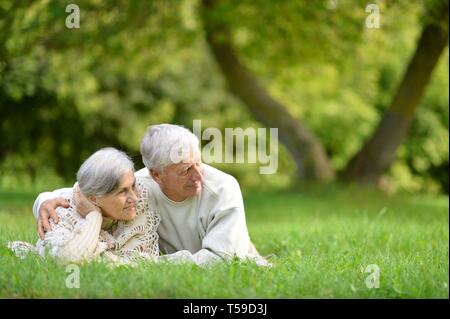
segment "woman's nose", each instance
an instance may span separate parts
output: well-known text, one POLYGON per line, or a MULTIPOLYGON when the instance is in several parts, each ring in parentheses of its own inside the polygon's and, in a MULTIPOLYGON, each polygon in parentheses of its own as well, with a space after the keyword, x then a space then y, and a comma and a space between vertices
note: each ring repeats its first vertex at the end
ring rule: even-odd
POLYGON ((137 195, 135 191, 133 190, 131 190, 130 195, 128 199, 129 201, 133 203, 134 202, 136 202, 138 198, 137 199, 137 195))

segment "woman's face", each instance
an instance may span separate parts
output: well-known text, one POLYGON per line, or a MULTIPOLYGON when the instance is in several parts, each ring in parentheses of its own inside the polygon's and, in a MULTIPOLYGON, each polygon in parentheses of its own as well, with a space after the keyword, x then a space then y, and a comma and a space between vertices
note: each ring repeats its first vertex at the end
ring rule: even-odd
POLYGON ((118 187, 113 192, 96 198, 97 205, 101 208, 102 215, 113 220, 133 220, 136 216, 136 211, 137 193, 135 185, 135 177, 133 172, 129 171, 120 179, 118 187))

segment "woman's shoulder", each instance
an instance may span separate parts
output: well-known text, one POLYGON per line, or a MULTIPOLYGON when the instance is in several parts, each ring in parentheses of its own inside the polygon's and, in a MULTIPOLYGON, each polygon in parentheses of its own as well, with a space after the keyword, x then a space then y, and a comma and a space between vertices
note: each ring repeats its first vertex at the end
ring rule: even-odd
POLYGON ((75 205, 73 188, 78 184, 74 183, 76 184, 71 188, 64 188, 62 192, 60 193, 58 197, 60 197, 64 199, 69 203, 69 207, 68 208, 62 207, 58 207, 56 208, 56 212, 60 215, 73 214, 71 213, 76 212, 75 205))
POLYGON ((159 187, 159 185, 154 181, 152 177, 148 175, 144 176, 140 175, 135 175, 136 179, 136 183, 144 186, 151 192, 153 192, 155 187, 159 187))
POLYGON ((159 217, 159 215, 157 211, 155 199, 153 194, 150 190, 148 186, 137 178, 136 183, 138 199, 136 205, 137 215, 147 215, 159 217))
POLYGON ((75 205, 74 195, 72 190, 64 192, 61 197, 67 200, 69 204, 69 207, 65 208, 66 207, 57 207, 55 210, 57 214, 61 221, 65 224, 72 225, 74 226, 79 223, 84 219, 77 211, 75 205))
POLYGON ((60 207, 56 208, 56 212, 59 218, 59 220, 57 224, 54 223, 52 219, 50 219, 50 222, 52 229, 59 229, 63 228, 71 230, 75 229, 76 226, 84 223, 84 219, 76 210, 71 204, 68 208, 60 207))
POLYGON ((149 201, 153 206, 155 201, 152 191, 151 193, 151 188, 147 181, 146 181, 139 177, 137 177, 136 180, 136 184, 138 201, 149 201))

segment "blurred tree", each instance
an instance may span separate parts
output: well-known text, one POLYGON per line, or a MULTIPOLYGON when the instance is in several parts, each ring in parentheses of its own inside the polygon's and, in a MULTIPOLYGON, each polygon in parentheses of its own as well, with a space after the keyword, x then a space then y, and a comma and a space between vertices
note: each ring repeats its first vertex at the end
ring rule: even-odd
POLYGON ((440 0, 430 4, 428 9, 430 17, 425 25, 418 41, 416 50, 408 66, 404 76, 398 88, 390 108, 385 113, 374 133, 362 148, 349 163, 344 173, 345 179, 372 184, 377 182, 381 176, 393 162, 398 147, 405 139, 417 107, 430 80, 433 71, 440 57, 448 43, 448 0, 440 0))
MULTIPOLYGON (((211 48, 212 53, 226 79, 231 91, 242 100, 256 119, 269 127, 277 127, 280 140, 284 143, 296 162, 298 179, 312 179, 322 181, 328 181, 334 178, 334 171, 320 141, 312 131, 302 122, 295 119, 280 102, 276 101, 261 85, 253 74, 239 61, 231 42, 230 32, 225 24, 216 19, 209 17, 205 14, 205 24, 206 38, 211 48)), ((219 2, 215 0, 203 0, 206 10, 214 10, 219 2)), ((217 12, 213 17, 217 17, 217 12)))
MULTIPOLYGON (((240 2, 239 4, 216 0, 203 0, 203 19, 205 26, 206 38, 212 53, 222 72, 232 93, 240 99, 257 120, 268 126, 278 127, 281 141, 286 145, 297 166, 297 179, 305 178, 322 181, 333 179, 335 170, 322 142, 302 120, 291 115, 287 107, 271 96, 239 58, 233 44, 233 34, 231 30, 233 22, 237 24, 238 18, 232 17, 236 12, 235 6, 239 6, 240 10, 255 11, 263 22, 275 23, 266 27, 262 32, 268 33, 267 29, 281 28, 292 22, 289 18, 294 15, 299 25, 306 30, 308 26, 303 15, 298 7, 285 2, 275 4, 267 3, 258 3, 258 10, 246 1, 240 2), (266 19, 265 11, 271 11, 269 15, 273 20, 266 19), (291 9, 283 12, 279 7, 291 9), (281 12, 287 14, 281 18, 281 12)), ((448 29, 447 1, 431 1, 426 5, 430 12, 434 12, 434 17, 431 22, 425 24, 423 35, 419 41, 417 51, 394 100, 392 111, 388 112, 382 120, 374 142, 376 149, 371 151, 369 142, 348 165, 343 175, 350 179, 374 183, 392 162, 397 147, 404 139, 415 109, 419 103, 434 68, 447 43, 448 29), (404 118, 398 119, 398 112, 404 113, 404 118), (365 175, 357 170, 366 169, 365 175), (412 94, 408 94, 412 87, 412 94), (369 174, 374 175, 370 179, 369 174)), ((344 5, 339 4, 339 10, 329 10, 337 8, 337 2, 331 1, 298 5, 309 15, 315 18, 315 23, 320 22, 320 33, 315 33, 317 41, 324 40, 328 43, 334 42, 322 34, 327 34, 328 28, 334 29, 338 26, 328 15, 339 15, 339 30, 347 30, 347 35, 340 38, 342 44, 333 50, 314 47, 314 51, 320 56, 323 52, 344 53, 348 47, 356 47, 363 33, 362 31, 353 31, 352 26, 361 17, 357 14, 348 14, 355 11, 344 5)), ((292 58, 283 46, 293 31, 287 27, 287 33, 281 36, 282 45, 277 39, 272 39, 271 46, 281 50, 288 63, 292 63, 292 58)), ((298 33, 306 39, 305 46, 313 44, 308 39, 307 31, 298 33)), ((288 44, 294 46, 301 41, 298 38, 288 44)), ((305 54, 306 49, 301 49, 300 55, 305 54)), ((336 59, 345 67, 346 62, 336 59)), ((347 131, 346 139, 351 133, 347 131)))
MULTIPOLYGON (((377 1, 382 15, 381 28, 370 30, 364 26, 366 1, 308 1, 234 0, 213 2, 207 9, 201 0, 127 1, 78 0, 81 16, 79 29, 68 29, 65 25, 69 0, 0 1, 0 185, 7 174, 14 178, 22 173, 45 179, 50 168, 71 181, 82 160, 100 146, 111 145, 126 150, 134 157, 137 168, 142 167, 139 152, 139 141, 149 124, 171 122, 191 127, 193 119, 201 119, 203 128, 251 127, 276 126, 286 147, 281 143, 278 153, 279 165, 276 175, 258 175, 258 164, 214 164, 238 177, 244 187, 284 187, 301 177, 327 179, 342 170, 368 139, 387 110, 407 59, 420 28, 419 18, 422 14, 423 1, 377 1), (268 116, 262 114, 263 106, 273 105, 279 110, 268 116), (239 88, 244 78, 247 90, 239 88), (235 69, 220 69, 227 64, 235 69), (292 174, 298 165, 298 174, 292 174)), ((448 190, 448 179, 442 178, 448 170, 448 49, 440 61, 411 126, 410 133, 398 150, 398 156, 387 173, 398 187, 416 191, 448 190)))
MULTIPOLYGON (((53 167, 58 175, 72 181, 82 160, 99 147, 110 146, 121 148, 135 156, 137 164, 142 165, 138 154, 138 141, 149 122, 163 120, 153 100, 161 98, 160 91, 156 83, 162 69, 155 57, 161 54, 158 50, 165 50, 167 46, 154 44, 164 43, 164 37, 169 36, 174 22, 168 6, 164 1, 151 4, 118 0, 105 3, 98 1, 78 1, 81 11, 81 28, 68 30, 65 25, 67 1, 39 1, 0 1, 0 122, 0 161, 9 163, 2 170, 3 175, 12 170, 18 175, 22 173, 34 176, 44 167, 53 167), (148 28, 147 24, 155 24, 158 28, 148 28), (123 15, 119 8, 125 9, 123 15), (134 38, 130 39, 129 34, 133 34, 134 38)), ((190 40, 186 32, 180 40, 190 40)), ((175 47, 179 44, 172 42, 175 47)))

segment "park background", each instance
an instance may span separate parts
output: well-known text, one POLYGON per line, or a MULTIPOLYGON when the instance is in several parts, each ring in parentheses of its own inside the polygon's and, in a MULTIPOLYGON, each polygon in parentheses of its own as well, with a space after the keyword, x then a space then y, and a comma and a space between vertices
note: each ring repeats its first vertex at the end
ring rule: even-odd
POLYGON ((316 298, 365 297, 448 298, 448 172, 449 168, 448 31, 448 1, 361 1, 357 0, 297 1, 218 1, 210 0, 150 1, 0 1, 0 219, 1 297, 107 297, 200 298, 219 297, 316 298), (65 285, 66 274, 62 266, 37 258, 20 261, 5 247, 9 240, 37 241, 31 206, 38 192, 72 185, 81 162, 102 146, 115 146, 131 155, 137 168, 143 167, 138 145, 149 124, 176 123, 191 128, 194 118, 202 121, 202 128, 275 128, 279 129, 278 169, 275 175, 259 174, 260 164, 211 164, 237 177, 243 191, 250 234, 258 249, 275 263, 271 270, 238 263, 213 267, 206 272, 190 265, 141 265, 137 270, 121 269, 111 270, 102 264, 83 265, 81 288, 69 290, 65 285), (367 288, 367 266, 376 264, 381 274, 379 288, 367 288), (68 28, 67 20, 72 11, 65 9, 74 2, 80 10, 79 28, 68 28), (371 2, 379 12, 379 26, 375 22, 373 6, 366 10, 371 2))

